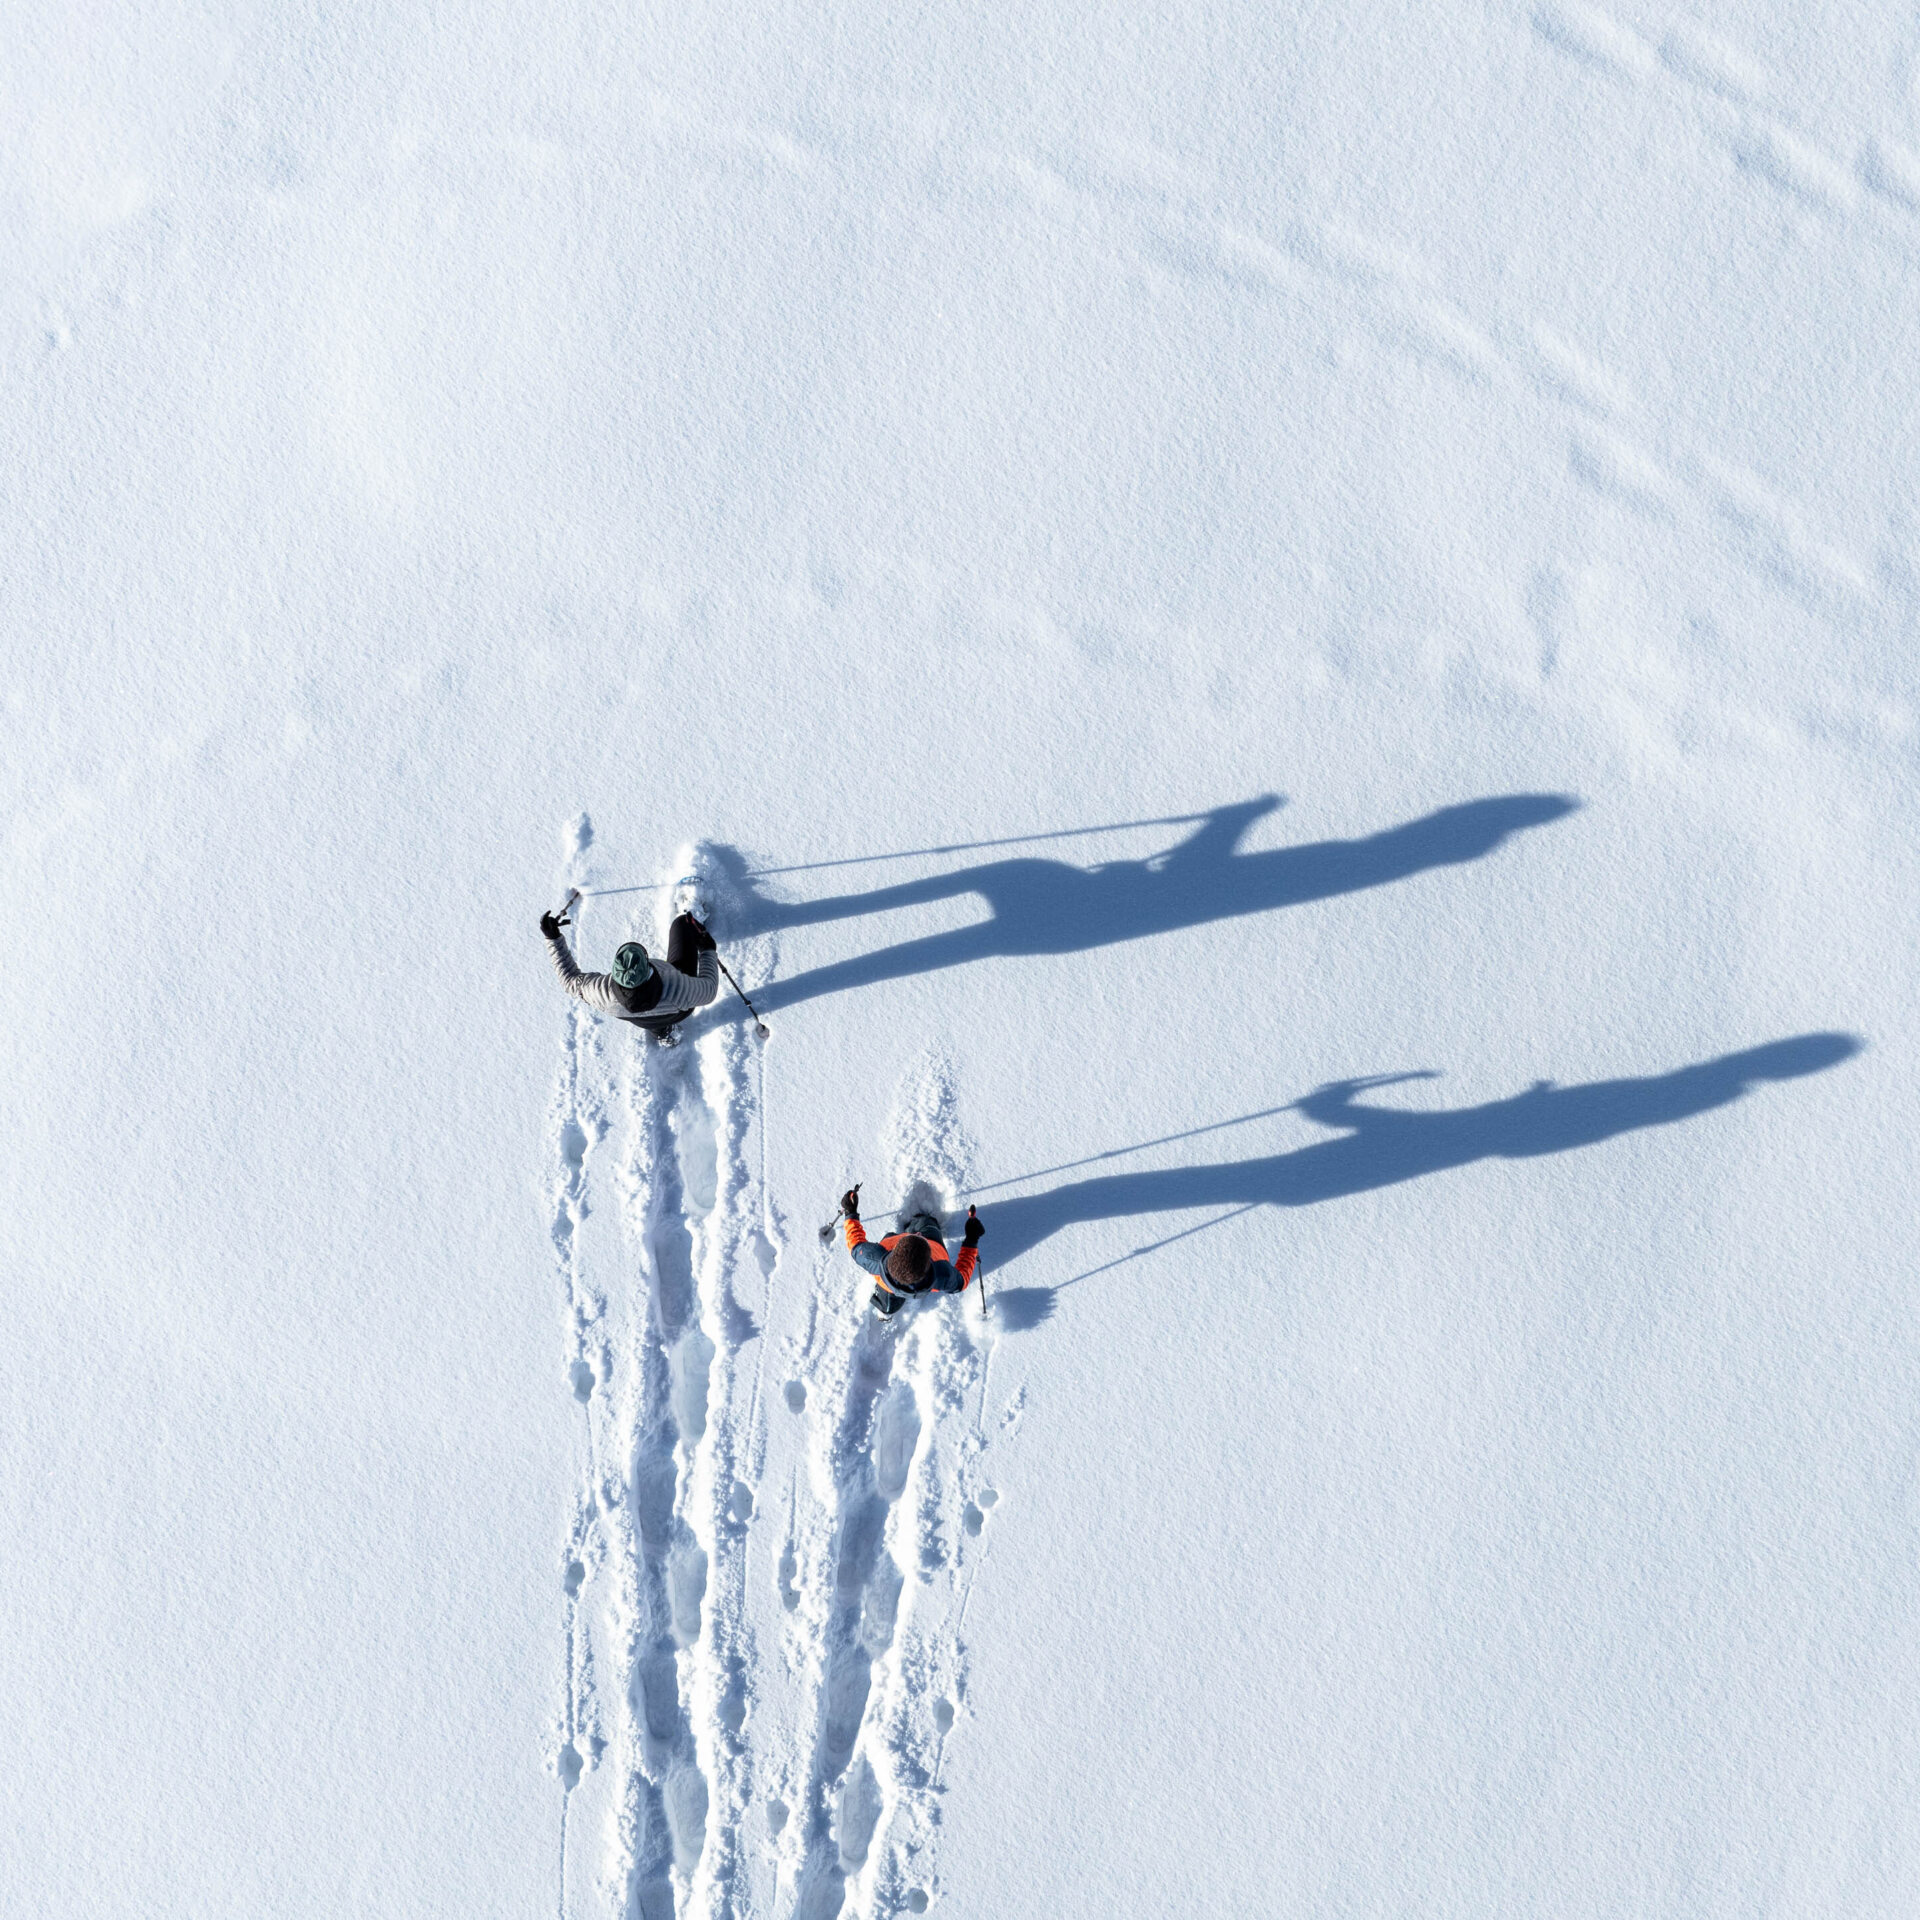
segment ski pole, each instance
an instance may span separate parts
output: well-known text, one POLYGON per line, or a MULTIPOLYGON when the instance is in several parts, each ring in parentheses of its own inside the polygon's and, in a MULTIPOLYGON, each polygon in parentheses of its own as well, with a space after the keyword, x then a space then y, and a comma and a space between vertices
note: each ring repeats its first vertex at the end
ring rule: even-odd
MULTIPOLYGON (((829 1242, 836 1227, 845 1214, 844 1202, 833 1218, 819 1230, 819 1239, 823 1245, 829 1242)), ((860 1186, 856 1183, 850 1190, 856 1198, 856 1206, 860 1186)))
POLYGON ((571 888, 555 916, 556 924, 562 927, 572 924, 570 917, 573 908, 581 900, 582 896, 578 888, 571 888))
POLYGON ((723 960, 720 959, 716 948, 715 957, 721 972, 754 1019, 756 1033, 763 1040, 769 1037, 769 1029, 760 1019, 751 1002, 740 987, 723 960))

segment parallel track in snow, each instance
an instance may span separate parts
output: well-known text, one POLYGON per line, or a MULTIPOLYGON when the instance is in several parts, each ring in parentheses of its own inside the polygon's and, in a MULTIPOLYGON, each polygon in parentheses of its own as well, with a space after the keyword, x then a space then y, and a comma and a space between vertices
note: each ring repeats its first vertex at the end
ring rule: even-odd
MULTIPOLYGON (((563 1786, 561 1915, 761 1920, 926 1911, 937 1889, 941 1751, 965 1702, 966 1660, 956 1632, 995 1494, 983 1479, 987 1437, 978 1415, 987 1356, 976 1300, 929 1302, 887 1324, 874 1318, 844 1256, 781 1261, 785 1237, 767 1191, 763 1053, 743 1021, 704 1013, 666 1050, 574 1012, 555 1101, 554 1247, 569 1313, 568 1381, 583 1403, 582 1487, 564 1553, 567 1695, 549 1756, 563 1786), (583 1233, 602 1153, 612 1156, 620 1232, 583 1233), (784 1372, 770 1384, 771 1319, 783 1327, 784 1372)), ((931 1114, 952 1106, 944 1083, 931 1114)))

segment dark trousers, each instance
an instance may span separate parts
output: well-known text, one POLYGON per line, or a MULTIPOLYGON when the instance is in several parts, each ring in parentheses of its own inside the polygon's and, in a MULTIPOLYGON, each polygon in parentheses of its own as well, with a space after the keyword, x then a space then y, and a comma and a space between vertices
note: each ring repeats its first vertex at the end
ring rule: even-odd
MULTIPOLYGON (((674 918, 669 930, 666 963, 689 977, 696 975, 699 949, 691 915, 683 913, 674 918)), ((692 1010, 687 1009, 656 1018, 642 1018, 631 1023, 655 1033, 664 1033, 689 1017, 692 1010)))

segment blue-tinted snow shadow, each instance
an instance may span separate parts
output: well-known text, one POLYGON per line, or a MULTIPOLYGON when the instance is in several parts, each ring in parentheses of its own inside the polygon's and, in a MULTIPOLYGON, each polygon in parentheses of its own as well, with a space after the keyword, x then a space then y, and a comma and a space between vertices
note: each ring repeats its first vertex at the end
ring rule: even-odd
POLYGON ((1363 838, 1244 852, 1239 844, 1253 825, 1282 804, 1274 794, 1214 809, 1175 847, 1149 857, 1083 866, 1041 857, 1003 858, 868 891, 789 903, 759 895, 744 858, 733 848, 715 849, 733 884, 727 932, 735 938, 979 895, 991 911, 984 921, 855 955, 761 987, 754 998, 764 1013, 826 995, 991 958, 1063 955, 1343 895, 1485 857, 1516 832, 1559 820, 1580 804, 1561 794, 1511 794, 1465 802, 1363 838))
MULTIPOLYGON (((1092 1177, 981 1208, 991 1233, 985 1247, 1001 1270, 1066 1227, 1098 1221, 1198 1209, 1308 1206, 1414 1180, 1486 1159, 1539 1157, 1597 1144, 1627 1132, 1683 1122, 1739 1099, 1761 1083, 1800 1077, 1835 1066, 1858 1052, 1863 1042, 1851 1035, 1826 1031, 1783 1039, 1659 1075, 1559 1087, 1544 1081, 1508 1099, 1457 1110, 1418 1111, 1364 1102, 1357 1097, 1370 1090, 1434 1074, 1402 1074, 1332 1082, 1290 1104, 1339 1136, 1288 1152, 1210 1165, 1092 1177)), ((1217 1223, 1211 1220, 1109 1262, 1110 1267, 1217 1223)))
POLYGON ((988 1297, 991 1323, 998 1332, 1021 1333, 1033 1330, 1047 1321, 1055 1310, 1057 1289, 1043 1286, 1013 1288, 991 1288, 988 1297))

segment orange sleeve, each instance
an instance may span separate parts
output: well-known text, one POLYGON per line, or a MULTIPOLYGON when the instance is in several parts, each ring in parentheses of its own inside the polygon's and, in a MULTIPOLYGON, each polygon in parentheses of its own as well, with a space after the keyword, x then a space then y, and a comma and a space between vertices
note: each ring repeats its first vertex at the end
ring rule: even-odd
POLYGON ((848 1250, 865 1243, 867 1239, 863 1226, 859 1219, 849 1216, 845 1221, 845 1243, 848 1250))
POLYGON ((977 1248, 964 1245, 953 1263, 962 1283, 962 1291, 969 1284, 977 1264, 977 1248))

